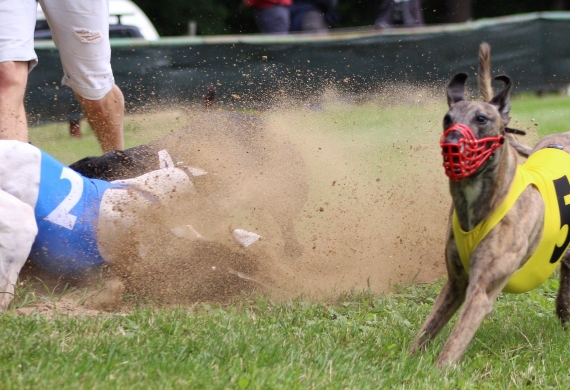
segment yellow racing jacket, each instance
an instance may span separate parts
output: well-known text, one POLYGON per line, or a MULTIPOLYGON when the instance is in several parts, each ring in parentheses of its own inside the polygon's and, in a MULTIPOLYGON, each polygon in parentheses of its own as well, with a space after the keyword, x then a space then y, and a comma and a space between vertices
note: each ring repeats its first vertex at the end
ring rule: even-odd
POLYGON ((570 223, 570 154, 560 150, 556 144, 531 155, 525 163, 517 167, 516 174, 508 194, 504 201, 489 218, 482 221, 473 229, 469 232, 464 232, 461 228, 454 209, 452 219, 452 226, 455 240, 461 261, 466 271, 469 272, 471 254, 478 244, 508 212, 513 206, 520 195, 527 186, 532 184, 536 187, 542 196, 545 205, 544 226, 541 240, 536 250, 524 265, 515 272, 503 290, 508 293, 521 293, 529 291, 541 285, 552 275, 566 250, 570 241, 569 227, 570 223))

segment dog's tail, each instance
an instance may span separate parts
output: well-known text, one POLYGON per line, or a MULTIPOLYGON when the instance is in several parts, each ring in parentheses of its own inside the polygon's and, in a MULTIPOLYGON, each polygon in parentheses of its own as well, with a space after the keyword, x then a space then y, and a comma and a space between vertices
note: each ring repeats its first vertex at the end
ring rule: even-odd
POLYGON ((493 89, 491 83, 491 70, 490 51, 490 47, 488 43, 484 42, 480 44, 478 60, 479 60, 478 83, 480 91, 484 101, 488 102, 492 99, 494 94, 493 89))

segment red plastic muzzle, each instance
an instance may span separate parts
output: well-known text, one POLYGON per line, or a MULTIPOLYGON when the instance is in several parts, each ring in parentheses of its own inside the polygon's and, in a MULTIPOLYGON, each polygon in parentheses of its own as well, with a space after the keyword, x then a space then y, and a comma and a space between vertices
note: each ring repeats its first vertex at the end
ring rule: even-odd
POLYGON ((456 124, 446 129, 440 140, 440 144, 442 148, 443 164, 447 176, 452 180, 457 182, 465 178, 472 176, 485 162, 504 142, 504 136, 489 137, 478 139, 468 126, 461 124, 456 124), (449 141, 456 136, 458 140, 449 141), (459 134, 452 134, 455 132, 459 134))

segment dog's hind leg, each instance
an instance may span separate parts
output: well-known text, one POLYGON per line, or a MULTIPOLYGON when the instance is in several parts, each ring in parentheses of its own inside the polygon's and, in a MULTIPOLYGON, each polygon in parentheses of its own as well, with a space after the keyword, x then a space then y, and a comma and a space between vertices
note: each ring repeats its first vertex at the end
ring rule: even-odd
POLYGON ((562 326, 566 328, 570 322, 570 253, 568 250, 564 256, 561 262, 560 269, 560 285, 556 301, 556 312, 561 321, 562 326))
POLYGON ((467 287, 467 280, 453 280, 449 279, 446 283, 439 295, 430 313, 422 327, 419 331, 411 348, 411 354, 415 353, 419 348, 425 348, 430 341, 434 339, 441 330, 447 323, 464 301, 467 287))
POLYGON ((33 208, 20 200, 4 191, 0 190, 0 238, 0 312, 6 311, 9 304, 13 299, 14 289, 20 271, 27 259, 38 231, 33 208))

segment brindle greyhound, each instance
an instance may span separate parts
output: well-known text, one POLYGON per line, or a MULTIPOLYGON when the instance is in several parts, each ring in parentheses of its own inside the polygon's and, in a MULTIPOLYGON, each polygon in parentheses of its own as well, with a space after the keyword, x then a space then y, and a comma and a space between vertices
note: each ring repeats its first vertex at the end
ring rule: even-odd
POLYGON ((456 324, 436 363, 440 366, 454 364, 462 355, 485 316, 492 311, 495 299, 501 291, 512 292, 524 292, 541 284, 561 263, 560 286, 556 303, 556 312, 564 327, 570 322, 570 257, 567 251, 569 241, 570 210, 563 197, 570 194, 570 132, 544 137, 531 149, 506 136, 509 121, 511 80, 506 75, 494 78, 505 83, 504 89, 493 97, 490 79, 490 47, 484 42, 479 51, 479 82, 484 102, 468 102, 464 100, 464 85, 467 75, 462 72, 454 76, 447 87, 447 98, 449 109, 443 120, 444 132, 441 142, 445 170, 450 179, 449 184, 453 203, 448 227, 445 252, 448 280, 439 295, 434 306, 411 347, 412 353, 424 348, 440 331, 465 301, 456 324), (530 171, 541 173, 550 169, 550 162, 559 167, 553 177, 527 181, 518 181, 530 171), (468 252, 465 246, 470 234, 484 231, 468 252), (531 156, 522 166, 517 163, 517 153, 531 156))

